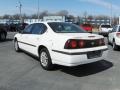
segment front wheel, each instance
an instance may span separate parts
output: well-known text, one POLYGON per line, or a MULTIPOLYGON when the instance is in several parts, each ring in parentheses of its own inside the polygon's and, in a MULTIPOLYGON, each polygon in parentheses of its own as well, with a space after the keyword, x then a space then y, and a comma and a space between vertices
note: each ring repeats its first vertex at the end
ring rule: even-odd
POLYGON ((43 69, 48 70, 52 70, 53 66, 50 55, 47 49, 45 48, 44 48, 40 51, 39 56, 40 63, 43 69))
POLYGON ((16 52, 19 52, 20 50, 18 43, 18 41, 16 39, 14 42, 14 47, 16 52))

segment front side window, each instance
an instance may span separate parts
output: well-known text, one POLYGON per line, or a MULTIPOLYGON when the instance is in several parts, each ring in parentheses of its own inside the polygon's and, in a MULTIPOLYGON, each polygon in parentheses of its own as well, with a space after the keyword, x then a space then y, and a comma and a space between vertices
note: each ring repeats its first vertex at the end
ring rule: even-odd
POLYGON ((30 25, 28 26, 24 29, 23 34, 31 34, 31 31, 33 27, 31 26, 33 25, 30 25))
POLYGON ((85 33, 87 32, 83 30, 78 26, 73 24, 67 23, 53 22, 49 23, 48 24, 52 29, 54 32, 59 33, 85 33))

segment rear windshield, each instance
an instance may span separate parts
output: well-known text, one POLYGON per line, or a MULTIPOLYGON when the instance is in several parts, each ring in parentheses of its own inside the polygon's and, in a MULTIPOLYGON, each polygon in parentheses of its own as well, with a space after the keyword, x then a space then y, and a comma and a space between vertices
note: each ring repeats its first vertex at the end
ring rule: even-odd
POLYGON ((52 28, 54 32, 59 33, 86 33, 86 31, 85 31, 78 26, 73 24, 60 22, 52 22, 47 24, 52 28))
POLYGON ((106 28, 111 28, 111 26, 109 25, 101 25, 101 27, 106 28))

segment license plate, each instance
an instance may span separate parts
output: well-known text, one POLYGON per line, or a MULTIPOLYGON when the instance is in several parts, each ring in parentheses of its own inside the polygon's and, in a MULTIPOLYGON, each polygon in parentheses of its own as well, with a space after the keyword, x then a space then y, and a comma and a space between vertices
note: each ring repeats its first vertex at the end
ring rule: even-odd
POLYGON ((87 55, 88 59, 97 58, 102 56, 102 51, 91 51, 93 52, 88 52, 87 55))

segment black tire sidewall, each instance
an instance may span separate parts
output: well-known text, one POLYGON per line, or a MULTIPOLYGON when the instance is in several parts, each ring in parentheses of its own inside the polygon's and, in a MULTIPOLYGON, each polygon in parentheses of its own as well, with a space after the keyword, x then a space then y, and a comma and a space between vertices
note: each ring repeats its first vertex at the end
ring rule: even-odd
POLYGON ((0 32, 0 40, 4 41, 5 39, 6 41, 6 34, 2 32, 1 34, 0 32), (4 38, 2 38, 2 33, 4 36, 4 38))
POLYGON ((14 40, 14 48, 16 52, 19 52, 20 51, 19 47, 18 42, 17 40, 14 40), (17 46, 18 50, 16 50, 16 46, 15 45, 17 42, 17 46))
POLYGON ((52 70, 53 66, 49 52, 46 48, 42 48, 44 49, 41 49, 39 53, 39 57, 40 65, 41 65, 43 69, 48 70, 52 70), (44 52, 46 53, 48 58, 48 62, 47 66, 43 66, 41 62, 41 53, 44 52))
POLYGON ((117 50, 118 48, 118 47, 115 42, 114 40, 113 43, 113 50, 117 50))

